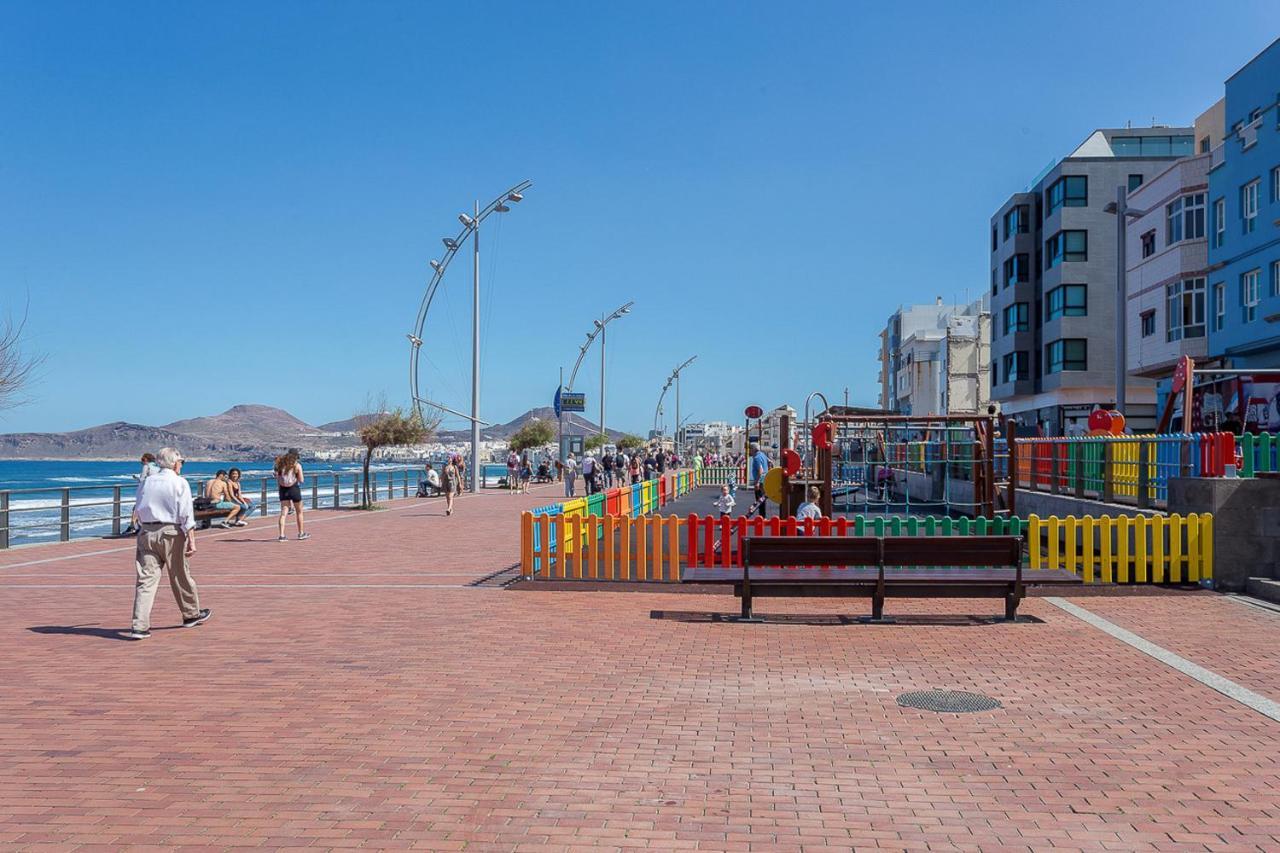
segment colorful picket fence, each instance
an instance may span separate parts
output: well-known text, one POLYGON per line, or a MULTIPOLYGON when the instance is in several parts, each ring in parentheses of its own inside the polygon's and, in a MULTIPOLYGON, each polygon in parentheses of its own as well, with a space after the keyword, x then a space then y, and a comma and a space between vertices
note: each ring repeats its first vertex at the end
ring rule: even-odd
POLYGON ((1253 478, 1258 474, 1280 472, 1280 435, 1265 433, 1255 435, 1246 433, 1239 440, 1241 463, 1240 476, 1253 478))
POLYGON ((1164 516, 1068 517, 1027 517, 1027 537, 1031 569, 1066 569, 1080 576, 1085 583, 1193 583, 1213 578, 1213 516, 1208 513, 1164 516))
POLYGON ((1080 576, 1085 583, 1194 583, 1213 577, 1213 520, 1211 514, 1158 517, 1044 517, 982 519, 923 517, 861 517, 797 521, 793 519, 724 519, 694 516, 537 516, 527 512, 521 519, 521 572, 525 578, 678 582, 683 567, 740 567, 741 540, 754 535, 926 536, 1025 535, 1031 569, 1066 569, 1080 576), (557 547, 557 529, 562 530, 565 547, 557 547))
POLYGON ((1222 477, 1227 466, 1235 462, 1235 435, 1223 433, 1098 437, 1045 438, 1017 438, 1017 487, 1065 494, 1111 502, 1128 503, 1143 507, 1163 505, 1167 500, 1169 479, 1180 476, 1201 477, 1222 477))
POLYGON ((736 483, 740 484, 747 482, 745 468, 741 466, 704 466, 697 470, 700 485, 723 485, 736 483))

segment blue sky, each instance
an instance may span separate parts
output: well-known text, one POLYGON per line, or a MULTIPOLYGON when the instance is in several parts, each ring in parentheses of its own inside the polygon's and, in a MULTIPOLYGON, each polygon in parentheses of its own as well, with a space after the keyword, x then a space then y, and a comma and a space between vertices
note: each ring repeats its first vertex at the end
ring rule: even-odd
MULTIPOLYGON (((987 284, 987 220, 994 207, 1099 126, 1186 122, 1222 95, 1222 81, 1275 38, 1276 4, 774 3, 8 3, 0 9, 0 311, 29 312, 28 345, 47 358, 26 406, 0 414, 0 431, 72 429, 117 419, 158 424, 251 401, 280 406, 313 423, 350 416, 371 392, 407 399, 408 332, 442 234, 457 232, 456 214, 526 177, 536 182, 524 203, 485 233, 484 417, 499 421, 551 400, 561 366, 570 367, 592 316, 634 298, 634 314, 609 327, 609 425, 648 430, 665 374, 691 354, 699 359, 684 375, 683 412, 700 419, 736 418, 745 404, 800 403, 811 390, 875 404, 877 333, 898 303, 976 297, 987 284)), ((459 259, 428 322, 428 393, 462 409, 469 399, 470 259, 459 259)), ((577 383, 595 412, 599 360, 590 356, 577 383)))

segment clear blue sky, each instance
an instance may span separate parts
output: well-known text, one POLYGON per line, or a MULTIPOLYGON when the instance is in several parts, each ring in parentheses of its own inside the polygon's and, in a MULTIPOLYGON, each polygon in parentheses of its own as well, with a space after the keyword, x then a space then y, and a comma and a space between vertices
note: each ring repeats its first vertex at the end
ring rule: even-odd
MULTIPOLYGON (((684 411, 697 419, 736 418, 745 404, 799 403, 813 389, 875 403, 877 332, 898 303, 978 295, 987 285, 987 220, 994 207, 1098 126, 1186 122, 1222 95, 1222 81, 1276 36, 1274 2, 1085 4, 849 3, 63 3, 43 1, 0 6, 0 311, 29 309, 29 346, 48 357, 27 406, 0 414, 0 431, 73 429, 115 419, 158 424, 251 401, 278 405, 313 423, 350 416, 370 392, 407 398, 406 338, 442 234, 457 232, 456 213, 526 177, 536 186, 487 238, 483 414, 499 421, 551 400, 560 364, 569 367, 592 316, 634 298, 634 315, 610 327, 610 426, 647 430, 665 374, 688 355, 700 356, 684 380, 684 411)), ((463 408, 469 396, 469 259, 454 265, 427 328, 430 393, 463 408)), ((578 380, 594 412, 599 363, 592 357, 578 380)))

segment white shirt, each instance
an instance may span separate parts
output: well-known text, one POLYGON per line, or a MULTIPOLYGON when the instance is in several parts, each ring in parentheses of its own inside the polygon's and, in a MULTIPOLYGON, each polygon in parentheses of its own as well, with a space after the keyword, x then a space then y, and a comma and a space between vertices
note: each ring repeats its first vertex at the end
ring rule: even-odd
POLYGON ((811 519, 818 519, 822 518, 822 513, 820 507, 815 503, 805 501, 799 507, 795 516, 798 520, 811 519))
POLYGON ((135 497, 135 512, 142 523, 155 523, 176 524, 185 531, 191 530, 195 525, 191 491, 188 482, 170 469, 162 468, 139 484, 135 497))
POLYGON ((439 474, 434 468, 426 472, 426 480, 432 487, 440 487, 441 483, 439 474))
POLYGON ((585 476, 590 476, 594 469, 595 461, 592 457, 588 456, 582 460, 582 471, 585 476))
POLYGON ((731 513, 735 506, 736 502, 734 497, 730 494, 721 494, 715 501, 715 505, 719 512, 724 513, 731 513))
POLYGON ((578 465, 577 460, 572 457, 568 457, 563 464, 565 475, 571 477, 575 476, 578 465))

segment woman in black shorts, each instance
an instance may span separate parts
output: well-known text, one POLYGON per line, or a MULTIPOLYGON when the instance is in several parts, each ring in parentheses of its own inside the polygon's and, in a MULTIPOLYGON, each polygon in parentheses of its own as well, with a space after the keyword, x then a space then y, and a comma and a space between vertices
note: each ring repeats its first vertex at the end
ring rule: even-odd
POLYGON ((286 541, 285 529, 287 513, 291 505, 295 516, 299 541, 311 538, 304 530, 303 508, 301 487, 304 479, 303 469, 295 452, 291 451, 275 460, 274 473, 277 480, 280 511, 278 522, 278 541, 286 541))

